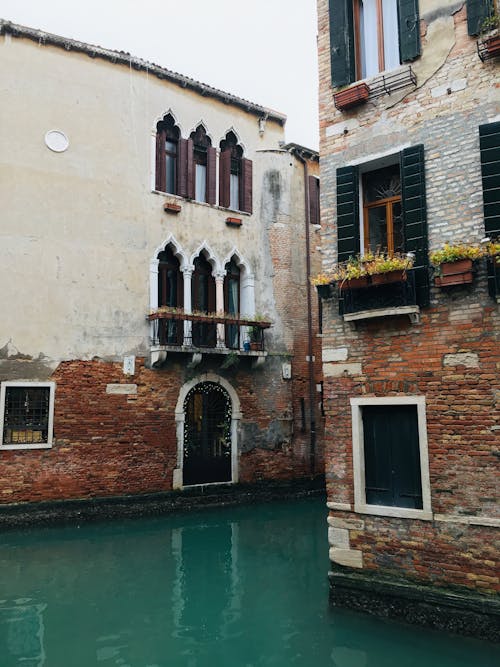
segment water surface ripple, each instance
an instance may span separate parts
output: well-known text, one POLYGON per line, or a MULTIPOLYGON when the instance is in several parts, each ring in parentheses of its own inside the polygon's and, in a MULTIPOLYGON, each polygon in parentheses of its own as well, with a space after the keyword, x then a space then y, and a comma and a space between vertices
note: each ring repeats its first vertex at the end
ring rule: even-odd
POLYGON ((324 500, 315 499, 192 512, 163 517, 6 532, 0 535, 0 667, 280 667, 492 667, 500 664, 500 655, 491 644, 452 636, 328 607, 326 512, 324 500))

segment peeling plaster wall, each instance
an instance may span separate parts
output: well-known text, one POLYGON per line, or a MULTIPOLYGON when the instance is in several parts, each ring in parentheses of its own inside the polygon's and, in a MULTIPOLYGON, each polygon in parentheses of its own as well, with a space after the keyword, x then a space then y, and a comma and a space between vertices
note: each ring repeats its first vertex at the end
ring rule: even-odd
POLYGON ((206 240, 220 263, 236 247, 255 274, 256 311, 274 310, 272 288, 263 282, 261 248, 263 236, 261 195, 264 185, 261 149, 277 149, 284 136, 282 124, 269 118, 261 135, 256 115, 128 67, 4 34, 0 39, 2 105, 0 109, 0 196, 2 203, 0 242, 2 283, 12 287, 0 291, 0 348, 10 342, 21 354, 38 359, 40 354, 51 367, 59 360, 103 358, 116 360, 127 354, 145 355, 148 349, 149 269, 156 250, 172 234, 188 256, 206 240), (216 147, 230 128, 238 134, 246 156, 254 160, 254 215, 242 215, 243 227, 236 229, 225 226, 228 211, 179 199, 182 210, 176 216, 163 212, 164 196, 153 193, 154 134, 157 120, 171 109, 185 138, 202 121, 216 147), (61 154, 50 151, 44 144, 45 132, 59 128, 69 137, 69 149, 61 154))

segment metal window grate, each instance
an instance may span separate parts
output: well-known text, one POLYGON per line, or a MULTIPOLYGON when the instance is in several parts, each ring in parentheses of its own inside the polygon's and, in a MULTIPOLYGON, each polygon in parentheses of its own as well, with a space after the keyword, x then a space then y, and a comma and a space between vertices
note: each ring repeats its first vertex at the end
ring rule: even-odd
POLYGON ((48 430, 50 395, 50 388, 46 387, 6 387, 3 444, 36 444, 48 442, 48 430))

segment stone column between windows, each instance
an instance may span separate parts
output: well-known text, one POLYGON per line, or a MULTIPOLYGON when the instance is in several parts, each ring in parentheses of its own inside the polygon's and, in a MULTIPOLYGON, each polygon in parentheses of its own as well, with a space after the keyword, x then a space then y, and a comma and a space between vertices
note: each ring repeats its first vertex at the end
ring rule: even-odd
MULTIPOLYGON (((226 272, 224 271, 220 271, 213 274, 215 279, 216 289, 216 314, 224 314, 224 279, 226 272)), ((225 325, 219 323, 217 326, 217 347, 225 347, 225 325)))
MULTIPOLYGON (((151 310, 158 308, 158 272, 159 260, 156 258, 150 262, 150 306, 151 310)), ((158 329, 159 321, 150 321, 150 338, 152 342, 158 342, 156 333, 158 329)))
MULTIPOLYGON (((192 298, 191 296, 192 292, 191 288, 192 282, 192 275, 194 270, 194 266, 181 268, 183 275, 184 301, 184 313, 192 313, 192 298)), ((184 323, 184 345, 192 345, 192 322, 186 320, 184 323)))

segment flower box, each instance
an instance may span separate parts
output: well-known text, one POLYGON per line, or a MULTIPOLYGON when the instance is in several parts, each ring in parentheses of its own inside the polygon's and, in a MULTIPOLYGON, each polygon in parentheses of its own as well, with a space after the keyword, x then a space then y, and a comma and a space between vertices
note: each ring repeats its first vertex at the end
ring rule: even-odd
POLYGON ((164 203, 164 210, 165 212, 177 214, 181 211, 181 205, 178 204, 174 202, 168 202, 168 201, 164 203))
POLYGON ((341 287, 347 289, 359 289, 368 287, 370 281, 368 275, 364 275, 359 277, 347 280, 342 283, 341 287))
POLYGON ((325 284, 320 284, 316 285, 317 291, 319 296, 323 299, 328 299, 332 297, 333 296, 333 292, 332 285, 329 283, 325 284))
POLYGON ((488 60, 500 56, 500 35, 496 34, 482 39, 478 41, 478 54, 482 61, 488 60))
POLYGON ((336 108, 342 111, 364 103, 368 100, 370 91, 369 86, 365 83, 360 83, 334 94, 334 103, 336 108))
POLYGON ((371 275, 371 285, 379 285, 391 283, 400 282, 406 280, 407 276, 406 271, 402 270, 395 270, 387 272, 381 273, 371 275))
POLYGON ((229 226, 238 227, 242 226, 242 220, 241 218, 231 217, 227 217, 226 220, 226 224, 229 226))
POLYGON ((473 263, 471 259, 462 259, 454 262, 445 262, 440 265, 440 275, 435 277, 435 285, 438 287, 458 285, 465 284, 469 284, 473 282, 473 277, 472 267, 473 263))

